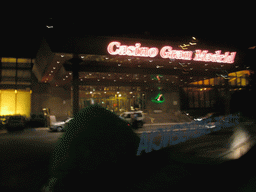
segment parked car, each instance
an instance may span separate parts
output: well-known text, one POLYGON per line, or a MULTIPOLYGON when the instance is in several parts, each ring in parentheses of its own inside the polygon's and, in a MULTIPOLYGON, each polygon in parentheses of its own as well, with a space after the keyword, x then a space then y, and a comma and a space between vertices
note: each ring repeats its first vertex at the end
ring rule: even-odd
POLYGON ((7 118, 6 122, 5 127, 8 131, 23 130, 25 127, 26 122, 25 121, 25 117, 21 116, 11 116, 7 118))
POLYGON ((62 132, 66 130, 64 128, 65 126, 69 121, 73 119, 74 118, 68 118, 64 121, 56 122, 51 124, 49 128, 52 132, 53 131, 62 132))
POLYGON ((126 112, 122 113, 119 117, 124 120, 126 121, 134 127, 137 128, 137 127, 139 128, 143 127, 144 121, 144 115, 142 111, 129 111, 131 112, 126 112), (132 116, 134 115, 137 115, 137 120, 135 121, 132 120, 132 116))

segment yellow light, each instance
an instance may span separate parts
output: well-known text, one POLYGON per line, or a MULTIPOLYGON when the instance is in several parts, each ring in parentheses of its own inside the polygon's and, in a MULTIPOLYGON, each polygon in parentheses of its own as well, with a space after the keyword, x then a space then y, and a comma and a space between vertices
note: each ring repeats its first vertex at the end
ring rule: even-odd
POLYGON ((9 63, 15 63, 16 62, 16 58, 2 58, 2 60, 1 58, 2 62, 9 63))
POLYGON ((17 114, 24 115, 27 117, 31 116, 30 115, 31 107, 31 97, 30 92, 26 91, 24 91, 18 90, 20 91, 14 90, 1 90, 0 103, 1 101, 0 110, 1 115, 13 115, 17 114), (16 109, 16 114, 15 111, 15 107, 16 109))
POLYGON ((18 58, 17 62, 18 60, 18 63, 31 63, 31 59, 23 58, 18 58))

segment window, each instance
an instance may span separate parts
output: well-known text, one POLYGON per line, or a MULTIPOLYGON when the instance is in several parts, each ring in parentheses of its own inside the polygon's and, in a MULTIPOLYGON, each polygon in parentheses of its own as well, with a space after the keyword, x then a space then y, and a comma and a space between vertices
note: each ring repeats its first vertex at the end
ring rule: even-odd
POLYGON ((189 106, 190 108, 194 108, 193 94, 193 92, 188 92, 189 106))
POLYGON ((204 103, 204 91, 200 91, 199 94, 200 103, 200 107, 204 107, 205 106, 204 103))
POLYGON ((209 79, 205 79, 204 81, 204 85, 209 85, 210 81, 209 79))
POLYGON ((17 84, 15 83, 22 85, 30 85, 31 83, 31 77, 32 63, 34 60, 32 61, 31 59, 23 58, 3 58, 5 57, 1 58, 1 69, 2 67, 1 74, 1 79, 0 83, 3 84, 17 84), (16 71, 16 64, 18 68, 16 71))
POLYGON ((210 102, 209 95, 209 91, 206 91, 204 92, 205 96, 204 94, 205 98, 205 107, 210 107, 210 102))
POLYGON ((241 78, 239 77, 237 77, 237 86, 241 86, 241 78))
POLYGON ((216 77, 215 80, 216 84, 214 85, 220 85, 221 83, 221 77, 216 77))
POLYGON ((198 96, 198 92, 194 92, 194 107, 197 108, 199 107, 198 96))
POLYGON ((241 86, 247 86, 248 84, 248 74, 243 74, 245 75, 241 76, 241 86))
POLYGON ((2 77, 14 77, 16 75, 16 71, 14 70, 8 70, 10 69, 6 70, 8 69, 2 69, 2 77))
POLYGON ((215 78, 211 78, 210 81, 210 85, 214 85, 215 78))
POLYGON ((17 73, 17 77, 20 78, 30 78, 31 76, 31 75, 30 71, 28 71, 18 70, 17 73))

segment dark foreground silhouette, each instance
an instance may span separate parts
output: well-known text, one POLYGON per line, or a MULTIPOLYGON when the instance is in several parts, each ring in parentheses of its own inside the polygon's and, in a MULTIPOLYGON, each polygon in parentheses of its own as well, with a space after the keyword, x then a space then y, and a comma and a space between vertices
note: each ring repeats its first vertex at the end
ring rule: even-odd
POLYGON ((189 154, 187 160, 171 157, 172 151, 172 147, 162 149, 148 153, 144 153, 140 156, 136 156, 140 140, 139 138, 126 123, 113 113, 99 106, 95 105, 86 108, 80 111, 69 124, 65 133, 58 143, 53 153, 51 162, 50 175, 50 183, 54 192, 63 191, 109 190, 114 191, 143 191, 190 190, 204 191, 208 190, 247 191, 255 191, 255 185, 256 179, 255 174, 256 150, 254 146, 243 156, 239 159, 218 164, 202 164, 189 161, 189 154))
POLYGON ((132 179, 129 174, 122 174, 130 171, 135 159, 140 140, 139 138, 132 130, 125 121, 121 120, 118 116, 102 107, 97 105, 93 105, 81 110, 78 114, 77 113, 66 127, 66 131, 63 136, 58 142, 56 147, 53 153, 50 168, 50 174, 49 185, 52 186, 53 191, 75 191, 92 187, 93 190, 102 189, 103 185, 106 189, 110 188, 114 189, 118 185, 125 188, 125 183, 129 183, 132 179))
MULTIPOLYGON (((108 133, 109 125, 106 129, 96 125, 96 130, 90 129, 87 139, 83 139, 79 131, 63 135, 66 140, 60 139, 58 145, 54 145, 53 140, 55 133, 44 134, 44 131, 30 131, 19 134, 12 134, 2 135, 0 141, 1 146, 0 155, 0 191, 32 192, 39 191, 42 187, 51 178, 57 178, 53 186, 54 191, 101 191, 105 190, 118 191, 152 191, 171 191, 175 190, 184 191, 192 191, 190 190, 203 191, 211 190, 220 191, 255 191, 256 176, 255 172, 256 152, 255 146, 239 159, 220 163, 216 162, 212 164, 212 159, 203 159, 204 165, 196 155, 192 148, 186 155, 178 158, 179 150, 182 146, 179 144, 148 153, 143 153, 139 156, 135 157, 137 145, 130 141, 126 135, 120 135, 126 144, 122 143, 115 134, 108 133), (101 135, 95 138, 96 132, 101 135), (99 130, 103 130, 104 134, 100 134, 99 130), (99 149, 94 152, 89 149, 99 149), (114 142, 120 142, 118 146, 114 142), (51 163, 48 163, 51 155, 51 163), (51 171, 48 170, 51 164, 51 171), (92 141, 87 143, 90 138, 92 141), (97 140, 98 137, 102 138, 97 140), (55 146, 55 152, 53 152, 55 146)), ((213 135, 223 134, 229 139, 233 131, 219 131, 213 135)), ((193 147, 190 141, 182 147, 193 147)), ((124 133, 128 130, 131 135, 134 134, 127 129, 122 129, 123 124, 120 128, 124 133)), ((255 125, 253 125, 249 131, 253 134, 255 125)), ((203 139, 199 137, 195 143, 202 141, 203 139)), ((89 120, 95 118, 91 115, 89 115, 89 120)), ((95 124, 99 124, 98 120, 95 124)))

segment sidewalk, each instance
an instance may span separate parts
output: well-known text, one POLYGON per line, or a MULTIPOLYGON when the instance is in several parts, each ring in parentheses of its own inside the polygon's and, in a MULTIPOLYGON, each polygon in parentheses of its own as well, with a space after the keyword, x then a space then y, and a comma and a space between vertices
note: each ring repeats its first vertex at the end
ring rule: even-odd
POLYGON ((165 113, 146 113, 144 114, 145 118, 144 120, 145 124, 150 124, 167 123, 174 123, 191 122, 191 119, 187 116, 183 114, 165 113))

